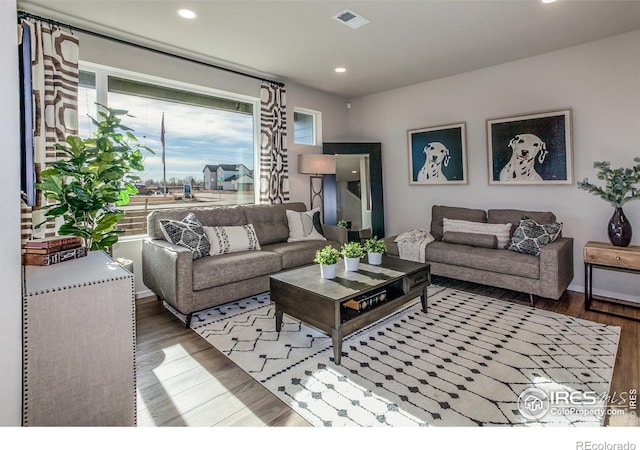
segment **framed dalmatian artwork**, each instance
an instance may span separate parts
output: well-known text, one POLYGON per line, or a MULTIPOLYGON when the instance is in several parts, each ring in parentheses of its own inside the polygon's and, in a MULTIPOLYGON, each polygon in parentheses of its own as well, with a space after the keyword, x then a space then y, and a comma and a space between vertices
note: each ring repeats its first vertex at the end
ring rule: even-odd
POLYGON ((487 120, 487 137, 489 176, 489 184, 518 185, 573 184, 571 109, 556 111, 538 113, 506 118, 487 120))
POLYGON ((453 124, 408 130, 409 170, 409 184, 417 185, 467 184, 466 139, 466 122, 453 124))

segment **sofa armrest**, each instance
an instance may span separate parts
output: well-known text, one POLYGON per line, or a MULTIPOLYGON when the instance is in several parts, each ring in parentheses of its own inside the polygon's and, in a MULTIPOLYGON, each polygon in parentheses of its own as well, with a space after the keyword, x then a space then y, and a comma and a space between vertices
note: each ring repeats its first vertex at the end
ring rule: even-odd
POLYGON ((395 239, 399 236, 397 235, 393 235, 395 236, 391 236, 383 238, 383 240, 386 246, 387 250, 387 255, 399 257, 399 252, 398 245, 395 241, 395 239))
POLYGON ((338 242, 340 246, 348 241, 348 232, 345 227, 341 227, 334 225, 329 225, 323 224, 322 227, 324 232, 324 236, 329 240, 333 241, 338 242))
POLYGON ((560 238, 555 241, 543 247, 540 254, 540 272, 541 296, 558 300, 572 281, 574 275, 573 256, 573 238, 560 238))
POLYGON ((193 295, 192 268, 192 252, 186 248, 173 244, 161 239, 145 239, 142 245, 142 272, 144 284, 161 298, 168 302, 182 313, 189 313, 193 295))

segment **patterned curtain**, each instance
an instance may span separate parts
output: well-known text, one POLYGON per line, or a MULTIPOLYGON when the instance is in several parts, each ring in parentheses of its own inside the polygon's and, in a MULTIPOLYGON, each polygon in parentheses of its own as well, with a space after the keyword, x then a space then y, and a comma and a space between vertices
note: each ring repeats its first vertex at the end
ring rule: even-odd
MULTIPOLYGON (((32 19, 23 19, 21 23, 29 25, 31 33, 32 55, 32 87, 34 114, 34 158, 36 166, 36 178, 40 182, 40 174, 45 168, 47 162, 54 161, 62 155, 55 148, 55 143, 64 141, 67 135, 77 134, 77 103, 79 72, 78 68, 79 50, 78 39, 69 31, 56 26, 32 19)), ((31 208, 22 203, 22 242, 32 237, 42 237, 55 235, 56 225, 53 221, 39 228, 35 227, 45 219, 41 209, 46 200, 40 191, 36 191, 36 205, 31 208)))
POLYGON ((270 204, 283 203, 289 201, 289 190, 288 165, 286 143, 286 93, 285 87, 274 83, 264 82, 261 85, 261 132, 260 173, 260 203, 270 204))

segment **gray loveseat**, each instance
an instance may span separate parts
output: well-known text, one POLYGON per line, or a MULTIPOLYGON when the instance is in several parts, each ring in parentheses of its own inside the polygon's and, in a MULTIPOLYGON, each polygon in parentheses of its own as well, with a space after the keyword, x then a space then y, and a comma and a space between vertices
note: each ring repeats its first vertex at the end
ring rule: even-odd
MULTIPOLYGON (((434 275, 492 286, 530 294, 530 302, 533 306, 533 295, 558 300, 565 291, 573 278, 573 238, 561 237, 542 247, 540 255, 536 256, 498 248, 487 248, 443 241, 443 218, 494 224, 512 223, 511 234, 516 229, 523 217, 528 217, 541 224, 551 224, 557 222, 554 213, 505 209, 483 210, 433 205, 430 231, 435 240, 427 245, 425 255, 434 275)), ((399 257, 398 245, 395 241, 397 235, 385 238, 389 255, 399 257)))
POLYGON ((143 241, 142 254, 143 283, 161 299, 166 301, 180 312, 186 315, 188 328, 193 313, 213 306, 269 291, 269 275, 285 270, 313 263, 316 251, 324 246, 331 245, 338 248, 347 240, 346 228, 326 225, 321 226, 326 240, 312 240, 297 242, 288 242, 289 232, 286 210, 302 212, 306 211, 305 203, 287 203, 274 205, 246 205, 230 207, 196 208, 155 211, 148 215, 148 239, 143 241), (192 259, 192 252, 187 248, 172 244, 164 238, 159 219, 183 220, 188 213, 194 213, 203 226, 235 226, 252 224, 260 245, 261 250, 250 250, 192 259))

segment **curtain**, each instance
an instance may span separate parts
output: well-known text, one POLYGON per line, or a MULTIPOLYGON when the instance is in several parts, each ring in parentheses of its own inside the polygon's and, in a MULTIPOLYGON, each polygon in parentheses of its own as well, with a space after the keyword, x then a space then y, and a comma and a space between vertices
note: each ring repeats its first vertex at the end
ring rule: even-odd
MULTIPOLYGON (((22 23, 28 25, 31 33, 32 57, 32 89, 34 116, 34 155, 36 178, 40 182, 39 175, 46 167, 46 163, 65 155, 55 150, 55 143, 64 141, 67 135, 77 134, 77 103, 79 72, 78 68, 79 50, 78 40, 71 32, 54 25, 31 19, 23 19, 22 23)), ((36 206, 29 207, 22 203, 22 242, 33 237, 42 237, 54 235, 56 230, 56 224, 52 221, 38 228, 35 227, 45 219, 41 209, 46 200, 40 191, 36 191, 36 206)))
POLYGON ((288 165, 286 143, 286 98, 284 86, 267 82, 262 82, 260 95, 261 103, 260 182, 260 203, 269 204, 283 203, 289 201, 289 190, 288 165))

